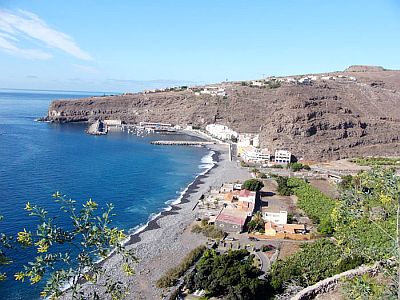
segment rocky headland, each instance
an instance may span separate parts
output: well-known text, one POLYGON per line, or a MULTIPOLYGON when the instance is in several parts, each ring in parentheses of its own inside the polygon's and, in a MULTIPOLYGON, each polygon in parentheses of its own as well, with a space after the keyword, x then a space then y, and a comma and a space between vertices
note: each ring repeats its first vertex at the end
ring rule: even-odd
POLYGON ((394 156, 400 154, 400 71, 387 70, 381 67, 359 66, 352 66, 341 72, 333 72, 321 74, 312 74, 274 78, 269 79, 280 84, 256 86, 250 81, 240 82, 226 82, 213 85, 224 89, 227 96, 215 96, 197 93, 204 87, 196 87, 175 91, 127 94, 115 96, 93 97, 76 100, 57 100, 51 103, 48 113, 44 120, 54 122, 93 122, 100 119, 118 119, 128 123, 137 123, 141 121, 165 122, 173 124, 198 126, 202 128, 211 123, 224 124, 241 133, 256 132, 260 134, 261 146, 273 149, 282 148, 290 150, 297 158, 325 160, 368 155, 379 155, 394 156), (310 79, 301 82, 306 76, 310 79))

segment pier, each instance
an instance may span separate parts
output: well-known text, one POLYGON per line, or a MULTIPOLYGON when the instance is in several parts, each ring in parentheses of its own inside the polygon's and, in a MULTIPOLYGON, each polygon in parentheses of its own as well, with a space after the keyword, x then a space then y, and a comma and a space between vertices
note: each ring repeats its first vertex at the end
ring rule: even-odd
POLYGON ((152 141, 151 144, 158 145, 172 145, 189 146, 200 146, 207 145, 216 144, 216 142, 204 141, 170 141, 164 140, 166 141, 152 141))

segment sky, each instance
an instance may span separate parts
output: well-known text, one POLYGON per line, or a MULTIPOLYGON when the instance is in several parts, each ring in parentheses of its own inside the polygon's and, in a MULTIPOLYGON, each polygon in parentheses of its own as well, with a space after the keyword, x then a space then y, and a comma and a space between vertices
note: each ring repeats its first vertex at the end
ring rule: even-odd
POLYGON ((71 0, 65 1, 43 0, 0 0, 0 88, 127 92, 166 86, 203 84, 231 80, 247 80, 271 76, 317 73, 341 70, 352 64, 380 65, 389 69, 400 69, 400 0, 278 0, 184 0, 116 0, 71 0))

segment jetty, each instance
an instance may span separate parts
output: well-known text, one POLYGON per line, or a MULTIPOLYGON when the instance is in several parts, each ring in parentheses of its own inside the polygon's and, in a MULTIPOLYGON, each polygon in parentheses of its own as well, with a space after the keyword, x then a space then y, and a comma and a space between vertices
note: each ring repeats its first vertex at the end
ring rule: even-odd
POLYGON ((108 130, 107 129, 107 125, 102 122, 104 121, 98 120, 97 121, 89 126, 87 130, 87 133, 91 135, 106 135, 108 130))
POLYGON ((207 145, 216 144, 216 142, 204 141, 175 141, 162 140, 158 141, 152 141, 151 144, 158 145, 172 145, 189 146, 200 146, 207 145))

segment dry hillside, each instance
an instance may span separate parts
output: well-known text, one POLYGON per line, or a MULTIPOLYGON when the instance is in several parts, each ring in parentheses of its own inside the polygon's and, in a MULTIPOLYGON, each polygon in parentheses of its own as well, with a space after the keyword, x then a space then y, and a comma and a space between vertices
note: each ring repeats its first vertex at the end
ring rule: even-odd
MULTIPOLYGON (((380 67, 352 66, 344 71, 323 74, 337 77, 335 79, 321 80, 322 74, 314 74, 319 78, 308 84, 282 82, 279 88, 259 87, 252 87, 239 82, 222 83, 228 96, 224 97, 205 95, 196 96, 192 90, 175 92, 141 93, 117 96, 95 97, 77 100, 58 100, 53 102, 49 108, 47 120, 57 122, 92 121, 98 119, 120 119, 126 122, 153 121, 185 125, 189 124, 203 127, 210 123, 224 124, 239 132, 260 132, 262 146, 272 149, 281 148, 291 149, 295 156, 307 159, 333 159, 363 155, 400 155, 400 71, 385 70, 380 67), (353 76, 357 80, 348 80, 353 76)), ((298 79, 304 76, 289 76, 298 79)))

